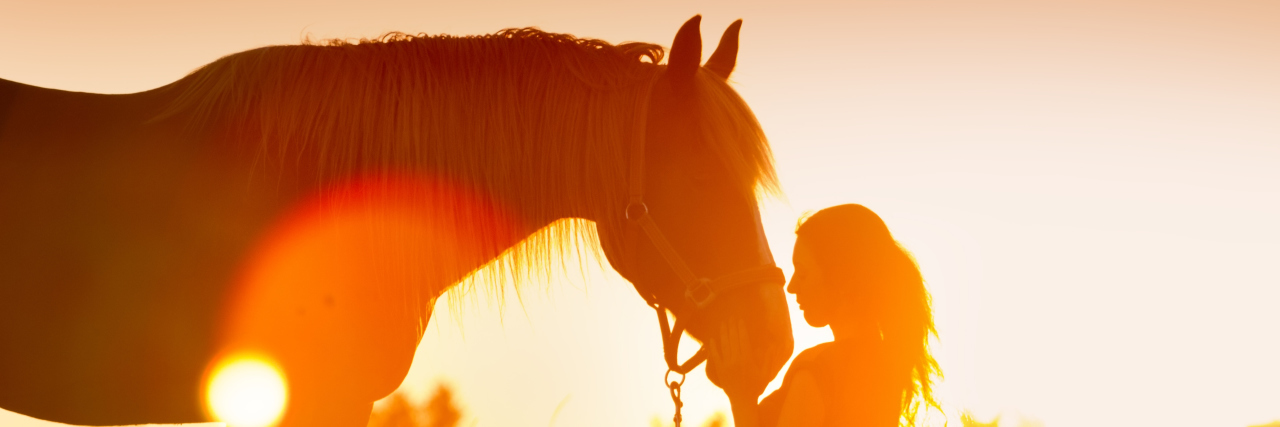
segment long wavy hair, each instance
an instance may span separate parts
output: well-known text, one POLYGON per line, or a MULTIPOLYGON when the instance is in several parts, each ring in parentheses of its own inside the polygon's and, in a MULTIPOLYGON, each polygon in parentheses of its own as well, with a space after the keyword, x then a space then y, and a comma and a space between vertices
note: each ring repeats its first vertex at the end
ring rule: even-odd
POLYGON ((929 351, 929 335, 937 336, 931 309, 931 299, 917 264, 909 252, 894 239, 882 219, 868 208, 855 204, 846 204, 827 208, 801 219, 796 228, 797 237, 814 249, 815 258, 828 283, 839 284, 838 295, 857 305, 852 308, 853 314, 877 326, 882 337, 891 371, 896 376, 902 391, 902 422, 913 427, 921 403, 940 409, 932 393, 933 378, 941 376, 939 365, 929 351))

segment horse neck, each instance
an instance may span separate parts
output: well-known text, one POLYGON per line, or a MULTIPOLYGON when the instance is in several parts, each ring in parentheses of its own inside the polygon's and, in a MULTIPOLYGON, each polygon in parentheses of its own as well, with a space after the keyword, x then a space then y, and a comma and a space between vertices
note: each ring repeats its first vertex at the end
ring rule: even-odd
MULTIPOLYGON (((301 46, 253 51, 214 64, 184 79, 188 88, 165 116, 192 118, 195 129, 220 128, 244 143, 245 153, 265 169, 296 171, 299 182, 350 183, 358 187, 370 181, 394 193, 404 188, 426 188, 414 208, 431 218, 432 226, 463 246, 450 250, 457 258, 447 273, 468 272, 489 261, 544 226, 562 218, 612 218, 625 202, 627 143, 632 130, 634 98, 641 88, 620 80, 623 67, 602 67, 594 73, 608 78, 596 83, 582 81, 554 67, 516 74, 507 67, 460 57, 454 67, 445 62, 426 64, 432 72, 420 72, 423 68, 387 66, 386 70, 402 70, 371 81, 361 71, 370 64, 342 60, 327 49, 301 46), (308 70, 306 58, 333 62, 332 73, 286 74, 280 70, 308 70)), ((634 73, 640 79, 658 70, 634 73)))
MULTIPOLYGON (((523 157, 516 162, 492 161, 499 173, 480 176, 457 175, 457 170, 427 171, 420 175, 430 177, 453 176, 447 179, 431 178, 437 190, 433 193, 446 197, 439 205, 454 207, 443 212, 433 212, 441 228, 448 228, 446 240, 450 241, 450 264, 455 266, 449 277, 433 286, 434 296, 455 285, 480 268, 488 266, 487 284, 501 286, 496 280, 522 282, 548 266, 562 249, 573 245, 575 239, 585 238, 582 220, 598 220, 612 210, 611 205, 621 198, 621 185, 612 185, 602 180, 584 179, 590 174, 565 174, 563 169, 570 164, 531 157, 523 157)), ((493 150, 504 150, 510 147, 489 147, 493 150)))
MULTIPOLYGON (((401 283, 411 293, 434 299, 478 270, 490 266, 482 280, 500 286, 499 280, 522 280, 545 270, 559 250, 577 238, 584 237, 580 222, 548 229, 549 225, 566 218, 597 220, 613 210, 610 205, 624 197, 624 184, 580 179, 599 175, 562 173, 572 163, 531 156, 497 156, 467 162, 493 165, 485 168, 465 167, 454 162, 428 162, 431 166, 394 173, 370 168, 338 176, 303 170, 300 182, 327 182, 309 206, 328 222, 352 216, 373 243, 356 245, 378 246, 380 269, 398 270, 407 276, 392 277, 384 283, 401 283)), ((483 147, 486 141, 460 140, 459 145, 480 146, 485 153, 516 149, 503 145, 483 147)))

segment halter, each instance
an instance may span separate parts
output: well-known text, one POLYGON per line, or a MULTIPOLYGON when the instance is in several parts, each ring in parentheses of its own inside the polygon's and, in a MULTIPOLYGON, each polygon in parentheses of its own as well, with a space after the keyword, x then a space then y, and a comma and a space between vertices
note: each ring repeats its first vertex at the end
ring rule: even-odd
MULTIPOLYGON (((644 158, 648 103, 656 75, 637 98, 633 127, 634 131, 631 147, 629 171, 629 199, 623 213, 629 224, 628 237, 633 247, 638 240, 637 232, 641 230, 685 286, 685 298, 694 304, 695 309, 703 309, 710 305, 717 296, 749 284, 780 285, 786 282, 782 270, 774 265, 762 265, 741 270, 713 279, 696 276, 673 247, 649 214, 650 210, 644 202, 644 158)), ((658 302, 656 295, 641 291, 648 305, 655 309, 662 332, 664 359, 669 369, 664 376, 664 383, 668 388, 676 408, 674 422, 676 427, 680 426, 682 420, 680 390, 687 373, 706 360, 706 346, 701 347, 692 357, 682 363, 678 362, 678 348, 680 339, 685 329, 680 320, 676 320, 674 328, 670 327, 665 307, 658 302), (673 371, 679 375, 679 381, 673 381, 668 378, 673 371)))

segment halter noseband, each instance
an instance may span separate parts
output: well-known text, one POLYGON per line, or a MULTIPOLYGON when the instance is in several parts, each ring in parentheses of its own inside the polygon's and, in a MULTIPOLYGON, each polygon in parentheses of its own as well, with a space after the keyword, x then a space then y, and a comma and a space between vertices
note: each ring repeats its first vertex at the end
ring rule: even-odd
MULTIPOLYGON (((629 223, 628 236, 633 248, 637 241, 637 230, 642 231, 685 286, 685 298, 694 304, 695 309, 702 309, 710 305, 717 296, 749 284, 780 285, 785 283, 785 277, 781 269, 772 264, 756 266, 711 279, 697 276, 673 247, 650 215, 650 210, 644 202, 644 160, 648 102, 656 77, 646 85, 646 89, 637 97, 634 120, 629 169, 629 198, 624 210, 624 216, 629 223)), ((689 359, 683 363, 678 362, 678 347, 680 339, 685 329, 678 318, 674 329, 669 326, 665 307, 658 302, 656 295, 642 291, 641 295, 656 312, 662 330, 664 357, 669 369, 664 378, 664 384, 672 371, 682 376, 679 382, 673 381, 667 384, 676 405, 675 424, 679 426, 681 419, 680 410, 682 403, 679 398, 680 390, 684 375, 706 360, 706 346, 702 347, 689 359)))

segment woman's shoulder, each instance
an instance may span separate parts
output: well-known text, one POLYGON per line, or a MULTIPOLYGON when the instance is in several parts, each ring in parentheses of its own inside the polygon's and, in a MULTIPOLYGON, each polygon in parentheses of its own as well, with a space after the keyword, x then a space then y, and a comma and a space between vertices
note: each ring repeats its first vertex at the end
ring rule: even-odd
POLYGON ((787 377, 792 377, 801 373, 811 373, 823 387, 833 390, 862 386, 873 377, 885 375, 886 363, 879 355, 879 349, 866 346, 853 345, 849 343, 827 342, 805 350, 796 357, 787 373, 787 377))
POLYGON ((795 359, 792 364, 793 370, 797 369, 801 371, 818 371, 826 375, 835 374, 853 369, 857 365, 876 365, 876 361, 869 357, 868 350, 847 343, 831 342, 826 342, 802 351, 795 359))
POLYGON ((780 389, 773 394, 785 394, 797 377, 803 374, 808 375, 815 375, 815 371, 819 371, 823 370, 821 366, 822 355, 825 351, 833 343, 827 342, 801 351, 792 361, 784 375, 783 382, 780 389))
POLYGON ((803 351, 793 360, 784 377, 782 386, 767 396, 759 403, 758 410, 759 420, 762 426, 789 425, 821 425, 822 415, 825 411, 825 399, 816 379, 822 375, 820 364, 816 362, 823 349, 816 346, 803 351))
POLYGON ((793 369, 798 365, 802 367, 807 367, 822 360, 824 355, 834 348, 835 348, 835 342, 825 342, 804 350, 799 354, 796 357, 792 364, 793 369))

